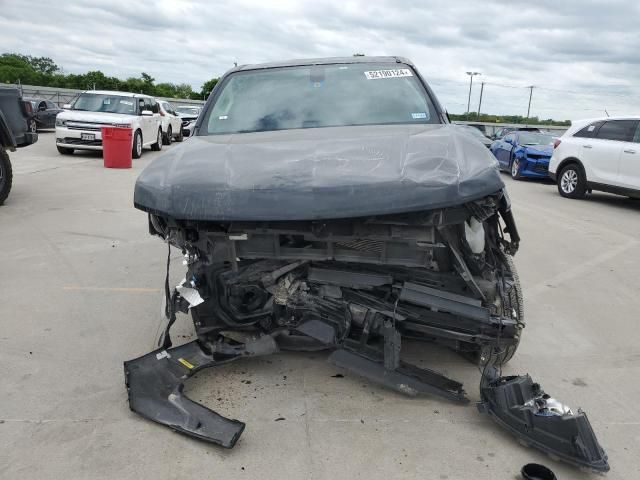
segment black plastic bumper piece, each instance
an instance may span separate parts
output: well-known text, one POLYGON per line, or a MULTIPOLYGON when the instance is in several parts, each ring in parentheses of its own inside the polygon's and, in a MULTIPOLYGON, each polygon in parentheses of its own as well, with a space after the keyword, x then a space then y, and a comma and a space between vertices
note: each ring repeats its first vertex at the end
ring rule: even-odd
POLYGON ((237 357, 231 357, 218 361, 204 351, 196 340, 178 347, 167 349, 159 349, 136 359, 124 362, 125 378, 129 402, 131 410, 150 420, 166 425, 178 432, 227 448, 233 447, 245 428, 245 424, 237 420, 228 419, 186 397, 183 393, 183 382, 199 370, 227 363, 237 357))
POLYGON ((481 402, 477 405, 480 411, 488 414, 501 426, 516 436, 525 444, 536 448, 556 458, 580 467, 588 468, 601 473, 609 470, 606 454, 599 443, 585 413, 579 410, 575 414, 543 392, 540 386, 532 380, 529 375, 519 376, 499 377, 495 370, 489 367, 481 383, 481 402))
POLYGON ((348 349, 338 349, 329 356, 329 362, 335 365, 352 371, 361 376, 405 395, 414 396, 421 394, 429 394, 438 396, 460 403, 469 403, 461 384, 436 372, 400 362, 398 368, 391 370, 387 369, 379 359, 362 352, 358 352, 348 349))

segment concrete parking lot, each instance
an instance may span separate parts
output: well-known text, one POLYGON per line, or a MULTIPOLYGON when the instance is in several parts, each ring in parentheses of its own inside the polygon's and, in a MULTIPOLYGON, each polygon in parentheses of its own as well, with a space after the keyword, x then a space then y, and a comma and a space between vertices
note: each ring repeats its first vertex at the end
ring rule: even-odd
MULTIPOLYGON (((226 416, 246 421, 247 427, 237 446, 231 452, 189 439, 129 412, 121 362, 151 351, 160 326, 166 245, 147 234, 146 215, 132 207, 133 187, 138 173, 159 154, 147 150, 131 170, 104 170, 101 156, 84 152, 67 158, 56 153, 53 132, 41 133, 38 144, 11 154, 14 170, 14 188, 0 215, 0 479, 107 479, 242 478, 335 479, 347 478, 514 479, 523 463, 542 462, 554 469, 559 479, 585 478, 585 473, 524 447, 471 406, 458 406, 433 398, 407 398, 359 379, 326 363, 326 353, 290 353, 242 362, 199 374, 187 387, 190 396, 226 416)), ((560 198, 554 184, 530 181, 514 182, 505 175, 523 242, 516 259, 524 289, 527 327, 517 356, 504 370, 510 374, 530 373, 551 394, 572 407, 583 407, 610 459, 610 479, 640 478, 640 421, 640 328, 640 201, 598 193, 583 202, 560 198)), ((478 400, 479 371, 456 354, 441 348, 410 344, 408 354, 419 363, 463 381, 472 401, 478 400)), ((191 338, 190 320, 182 314, 173 335, 181 342, 191 338)), ((174 251, 172 275, 177 283, 183 273, 180 253, 174 251)))

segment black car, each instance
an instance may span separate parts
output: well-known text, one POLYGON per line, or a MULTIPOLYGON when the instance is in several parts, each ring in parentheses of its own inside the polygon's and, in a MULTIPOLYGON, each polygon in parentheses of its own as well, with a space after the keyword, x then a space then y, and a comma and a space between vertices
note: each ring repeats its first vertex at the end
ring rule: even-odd
POLYGON ((28 146, 36 142, 38 138, 37 133, 30 131, 29 123, 32 117, 31 113, 31 109, 27 107, 27 103, 21 98, 19 90, 15 88, 0 87, 0 204, 1 206, 8 196, 12 186, 12 167, 8 153, 8 151, 13 151, 17 148, 28 146))
POLYGON ((27 101, 31 104, 33 112, 32 122, 30 122, 30 127, 34 132, 38 129, 44 129, 55 128, 55 121, 57 114, 63 110, 60 108, 52 101, 40 98, 24 97, 24 100, 27 101))
POLYGON ((524 328, 523 297, 513 259, 520 241, 508 196, 491 152, 462 128, 451 124, 434 94, 412 63, 400 57, 352 57, 293 61, 233 68, 220 79, 196 122, 192 139, 151 162, 136 180, 134 206, 148 213, 149 232, 162 238, 185 255, 186 277, 173 290, 165 279, 167 325, 158 350, 124 363, 130 409, 171 429, 226 447, 233 447, 244 429, 244 423, 226 418, 186 398, 181 387, 185 379, 204 368, 280 350, 330 350, 329 362, 406 395, 433 394, 455 402, 468 403, 462 384, 439 373, 406 362, 400 355, 406 341, 437 343, 457 351, 483 369, 481 396, 483 410, 528 442, 576 464, 607 470, 606 458, 581 412, 571 416, 527 377, 501 377, 498 368, 514 356, 524 328), (191 315, 198 340, 171 348, 170 329, 180 311, 191 315), (536 426, 527 431, 525 421, 536 426))

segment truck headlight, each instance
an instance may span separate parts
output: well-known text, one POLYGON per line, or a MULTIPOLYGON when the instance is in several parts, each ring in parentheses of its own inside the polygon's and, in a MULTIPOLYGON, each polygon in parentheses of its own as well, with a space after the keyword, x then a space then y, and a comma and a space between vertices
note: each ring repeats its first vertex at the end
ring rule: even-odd
POLYGON ((64 120, 56 119, 55 124, 55 126, 61 126, 59 127, 66 126, 66 120, 64 120))

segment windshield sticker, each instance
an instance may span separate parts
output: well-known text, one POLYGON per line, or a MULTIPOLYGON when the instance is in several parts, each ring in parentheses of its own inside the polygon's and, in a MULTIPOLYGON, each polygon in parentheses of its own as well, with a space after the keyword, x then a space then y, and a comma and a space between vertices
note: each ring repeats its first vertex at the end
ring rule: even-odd
POLYGON ((426 119, 427 117, 426 113, 424 112, 419 112, 415 113, 411 113, 412 118, 415 119, 426 119))
POLYGON ((103 100, 103 104, 105 105, 109 105, 111 103, 111 99, 110 98, 106 98, 103 100))
POLYGON ((226 115, 222 115, 217 118, 220 120, 224 120, 228 119, 228 116, 226 115))
POLYGON ((590 125, 587 130, 589 132, 591 132, 595 130, 595 125, 590 125))
POLYGON ((125 100, 120 100, 120 103, 126 105, 132 106, 134 102, 125 100))
POLYGON ((389 78, 408 77, 413 76, 410 69, 390 69, 386 70, 366 71, 364 73, 366 78, 370 80, 375 79, 389 78))

